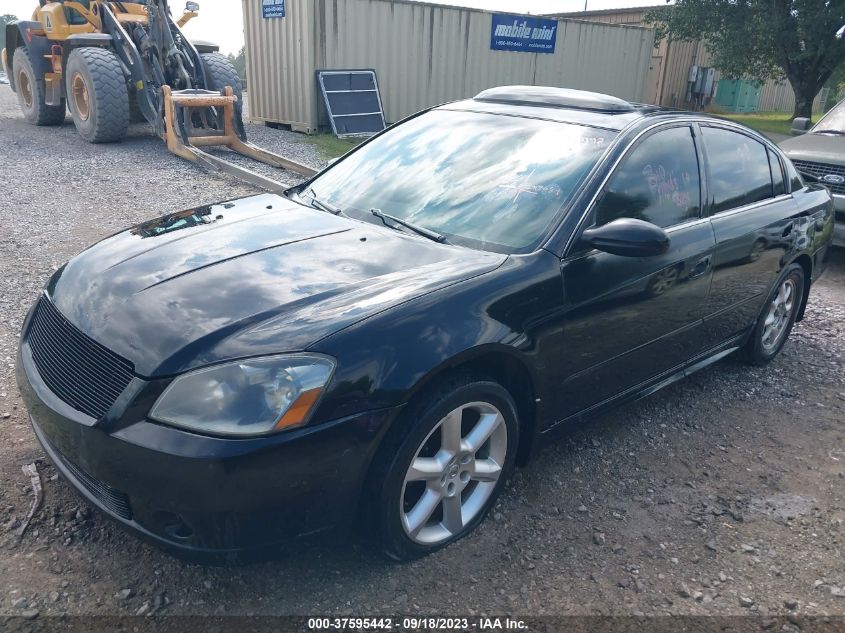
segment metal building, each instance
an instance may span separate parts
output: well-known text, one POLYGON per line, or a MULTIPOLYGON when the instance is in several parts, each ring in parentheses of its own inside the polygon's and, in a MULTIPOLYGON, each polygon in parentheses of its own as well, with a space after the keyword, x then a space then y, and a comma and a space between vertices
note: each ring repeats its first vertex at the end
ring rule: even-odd
MULTIPOLYGON (((664 39, 653 49, 643 101, 668 107, 681 108, 696 107, 688 100, 690 66, 712 66, 712 58, 703 41, 671 41, 664 39)), ((646 25, 645 14, 658 7, 645 6, 562 13, 556 13, 549 16, 592 21, 611 24, 646 25)), ((754 110, 792 112, 796 101, 790 84, 770 80, 761 83, 759 97, 754 110)), ((826 99, 826 93, 820 93, 814 102, 814 111, 820 111, 826 99)), ((720 76, 717 71, 714 79, 721 87, 720 76)), ((715 99, 722 102, 723 98, 717 94, 715 99)))
POLYGON ((327 123, 314 72, 319 69, 375 69, 388 122, 394 122, 422 108, 446 101, 473 96, 485 88, 510 84, 548 85, 604 92, 632 101, 642 101, 654 40, 651 28, 539 17, 495 14, 487 11, 399 0, 243 0, 250 120, 284 124, 295 130, 311 133, 327 123), (493 50, 497 33, 510 33, 509 27, 495 26, 504 20, 530 25, 542 20, 544 34, 552 27, 556 32, 550 51, 493 50))
MULTIPOLYGON (((711 58, 702 41, 669 41, 665 38, 652 50, 644 100, 649 103, 676 108, 691 107, 687 100, 690 66, 710 66, 711 58)), ((621 24, 643 26, 645 14, 655 6, 598 10, 554 14, 554 16, 612 24, 621 24)))

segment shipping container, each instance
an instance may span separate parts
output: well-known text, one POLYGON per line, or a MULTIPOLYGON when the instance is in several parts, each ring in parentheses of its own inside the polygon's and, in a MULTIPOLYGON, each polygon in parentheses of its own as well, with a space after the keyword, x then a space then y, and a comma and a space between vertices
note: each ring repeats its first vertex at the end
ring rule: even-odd
MULTIPOLYGON (((557 86, 602 92, 633 101, 642 102, 655 39, 651 28, 560 19, 551 19, 556 29, 553 53, 492 50, 494 12, 400 0, 285 0, 243 0, 250 120, 288 125, 295 130, 311 133, 328 123, 314 74, 321 69, 375 69, 387 121, 394 122, 417 111, 442 102, 470 97, 491 86, 517 84, 557 86)), ((511 16, 515 21, 532 20, 539 16, 511 16)))

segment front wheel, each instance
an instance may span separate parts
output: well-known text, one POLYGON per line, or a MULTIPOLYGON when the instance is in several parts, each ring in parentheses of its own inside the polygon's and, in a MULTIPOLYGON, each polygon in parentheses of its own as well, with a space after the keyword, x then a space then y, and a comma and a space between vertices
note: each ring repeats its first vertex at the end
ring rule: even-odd
POLYGON ((460 385, 451 385, 425 398, 425 402, 410 405, 406 416, 396 424, 411 424, 402 440, 395 440, 381 452, 381 463, 377 464, 370 500, 373 532, 384 552, 396 560, 408 560, 429 554, 465 536, 475 529, 495 502, 514 466, 519 430, 515 404, 507 391, 496 383, 483 380, 472 380, 460 385))
POLYGON ((126 136, 129 123, 130 109, 127 85, 120 63, 115 53, 108 49, 91 47, 84 47, 73 50, 68 61, 66 73, 66 89, 71 112, 77 130, 81 137, 91 143, 106 143, 120 141, 126 136))
POLYGON ((757 365, 764 365, 771 361, 781 350, 787 339, 795 322, 804 295, 805 277, 804 269, 799 264, 791 264, 782 274, 769 297, 745 348, 745 356, 750 363, 757 365))

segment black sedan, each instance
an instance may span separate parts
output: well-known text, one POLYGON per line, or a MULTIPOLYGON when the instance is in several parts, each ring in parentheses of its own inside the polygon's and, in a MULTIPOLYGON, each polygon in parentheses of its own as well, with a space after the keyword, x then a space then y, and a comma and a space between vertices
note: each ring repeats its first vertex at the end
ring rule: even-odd
POLYGON ((824 187, 805 183, 777 146, 745 127, 699 114, 664 111, 592 93, 550 88, 506 87, 420 113, 378 135, 285 196, 261 195, 169 215, 107 238, 69 261, 51 277, 24 324, 16 373, 38 438, 59 471, 87 500, 117 521, 160 545, 188 554, 240 557, 331 526, 362 526, 388 555, 404 560, 429 553, 472 532, 490 508, 516 464, 525 462, 542 439, 610 407, 646 395, 737 350, 756 365, 775 358, 805 309, 811 285, 824 270, 834 221, 832 198, 824 187))

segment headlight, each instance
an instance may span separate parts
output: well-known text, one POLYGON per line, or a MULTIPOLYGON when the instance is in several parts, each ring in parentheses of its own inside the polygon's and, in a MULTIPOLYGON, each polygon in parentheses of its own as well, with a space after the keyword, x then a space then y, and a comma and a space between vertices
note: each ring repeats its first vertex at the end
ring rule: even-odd
POLYGON ((150 412, 150 417, 163 423, 205 433, 221 435, 262 435, 284 430, 306 423, 335 368, 335 362, 325 357, 307 354, 296 354, 242 360, 194 371, 176 378, 158 399, 150 412))

